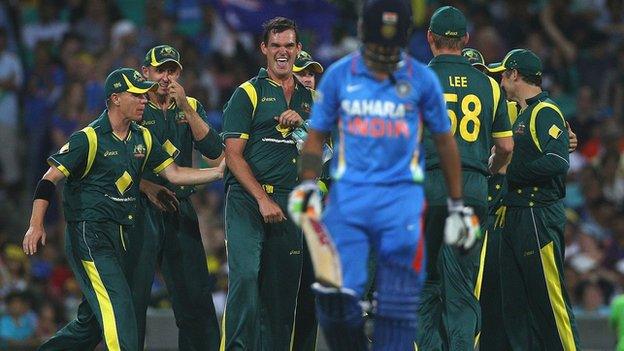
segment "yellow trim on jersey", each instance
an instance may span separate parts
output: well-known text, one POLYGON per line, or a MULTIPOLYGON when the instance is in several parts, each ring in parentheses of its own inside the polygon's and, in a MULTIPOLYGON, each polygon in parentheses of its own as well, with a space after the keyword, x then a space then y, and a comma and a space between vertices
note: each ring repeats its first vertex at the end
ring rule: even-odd
POLYGON ((82 264, 93 287, 100 310, 102 316, 104 337, 107 348, 111 351, 121 350, 118 337, 116 322, 114 311, 110 297, 93 261, 88 261, 82 260, 82 264))
POLYGON ((490 135, 494 138, 512 137, 513 136, 513 132, 511 131, 504 131, 500 132, 494 132, 490 135))
POLYGON ((189 104, 195 112, 196 111, 197 111, 198 104, 198 100, 192 97, 188 97, 188 95, 186 98, 189 104))
POLYGON ((221 339, 219 349, 219 351, 225 351, 226 335, 225 330, 226 320, 227 304, 226 302, 224 309, 221 325, 221 339))
POLYGON ((248 81, 244 83, 239 86, 246 92, 246 93, 249 98, 253 108, 252 116, 255 115, 258 99, 256 90, 254 86, 248 81))
POLYGON ((551 103, 541 101, 537 104, 531 113, 530 120, 530 129, 531 137, 535 145, 540 152, 542 152, 542 148, 541 148, 537 134, 536 126, 536 122, 537 116, 540 110, 544 108, 550 108, 554 110, 561 118, 565 125, 565 120, 559 108, 555 105, 551 103))
POLYGON ((493 102, 493 120, 495 119, 501 94, 500 86, 498 84, 494 79, 488 76, 491 86, 492 90, 493 102))
POLYGON ((69 177, 70 173, 68 169, 67 171, 67 168, 61 164, 56 164, 58 165, 54 165, 59 171, 65 175, 65 177, 69 177))
POLYGON ((154 169, 154 173, 160 173, 172 163, 175 161, 171 158, 167 158, 167 159, 160 164, 160 165, 155 168, 154 169))
POLYGON ((148 160, 150 156, 153 142, 151 133, 148 128, 147 128, 140 126, 139 127, 142 132, 143 138, 146 145, 146 153, 141 170, 143 171, 148 160))
POLYGON ((512 101, 507 101, 508 117, 509 115, 510 124, 513 126, 518 116, 518 105, 516 102, 512 101))
POLYGON ((162 144, 164 150, 172 157, 175 158, 178 156, 179 152, 179 151, 172 142, 168 139, 162 144))
POLYGON ((475 285, 474 290, 474 294, 478 301, 480 298, 484 269, 485 260, 488 241, 488 233, 487 229, 485 235, 483 243, 480 254, 479 264, 479 268, 475 285))
POLYGON ((133 182, 131 175, 126 171, 124 171, 124 173, 115 181, 115 185, 120 194, 121 195, 122 195, 129 189, 133 182))
POLYGON ((495 213, 496 217, 495 222, 493 228, 497 228, 497 226, 500 228, 504 227, 505 223, 506 210, 507 206, 502 206, 496 210, 495 213))
POLYGON ((86 134, 88 145, 88 151, 87 160, 84 172, 81 178, 83 178, 88 174, 91 169, 94 162, 97 151, 98 144, 97 135, 93 127, 86 127, 81 130, 86 134))
POLYGON ((570 318, 564 301, 563 296, 559 273, 554 256, 554 244, 552 241, 540 249, 540 256, 550 303, 555 320, 558 332, 562 345, 564 351, 575 351, 576 347, 572 331, 570 318))
POLYGON ((247 139, 245 140, 249 139, 249 134, 245 133, 240 133, 239 139, 247 139))

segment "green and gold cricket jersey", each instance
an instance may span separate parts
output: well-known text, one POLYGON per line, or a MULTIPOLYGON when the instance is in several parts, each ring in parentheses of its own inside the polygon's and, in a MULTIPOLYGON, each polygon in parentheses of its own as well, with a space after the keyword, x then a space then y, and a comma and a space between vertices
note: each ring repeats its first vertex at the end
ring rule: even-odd
POLYGON ((514 138, 514 154, 512 160, 507 169, 508 192, 503 200, 504 204, 508 206, 533 207, 547 206, 556 202, 565 196, 565 179, 569 164, 569 156, 568 152, 569 140, 564 118, 559 108, 548 96, 548 92, 543 92, 526 101, 528 105, 518 116, 513 126, 514 138))
MULTIPOLYGON (((184 113, 173 101, 165 111, 150 101, 146 106, 141 125, 149 130, 155 138, 161 141, 164 149, 175 161, 181 167, 193 167, 193 147, 205 156, 211 159, 217 159, 222 153, 222 142, 219 136, 209 124, 209 133, 201 140, 195 142, 190 126, 186 123, 184 113)), ((145 172, 143 178, 152 182, 165 186, 176 193, 177 198, 187 197, 196 191, 194 186, 180 186, 172 184, 165 179, 151 172, 145 172)), ((188 102, 204 121, 208 124, 205 110, 201 103, 193 97, 187 97, 188 102)))
MULTIPOLYGON (((250 167, 257 181, 267 189, 291 190, 297 184, 297 168, 296 161, 298 153, 295 143, 289 136, 293 129, 278 124, 275 118, 288 109, 296 111, 303 119, 307 119, 312 105, 312 92, 295 79, 295 89, 289 104, 286 102, 282 88, 280 84, 270 79, 266 70, 262 67, 257 76, 239 86, 234 93, 224 108, 223 123, 223 137, 248 139, 243 154, 250 167)), ((227 170, 225 176, 225 182, 227 186, 240 186, 234 175, 227 170)))
MULTIPOLYGON (((493 138, 512 136, 511 127, 507 113, 507 105, 501 89, 497 82, 471 66, 466 57, 455 55, 440 55, 432 59, 429 65, 439 77, 443 90, 448 109, 448 115, 451 121, 451 130, 455 137, 461 156, 462 169, 476 171, 488 176, 487 165, 493 138)), ((440 168, 440 161, 430 134, 426 131, 425 136, 426 166, 427 170, 440 168)))
POLYGON ((173 159, 163 151, 161 144, 147 129, 131 123, 127 137, 123 141, 113 134, 107 109, 87 127, 71 135, 68 142, 55 154, 48 158, 48 163, 63 173, 67 178, 63 194, 63 207, 67 221, 111 221, 124 225, 133 225, 139 193, 139 181, 144 171, 158 173, 172 163, 173 159))

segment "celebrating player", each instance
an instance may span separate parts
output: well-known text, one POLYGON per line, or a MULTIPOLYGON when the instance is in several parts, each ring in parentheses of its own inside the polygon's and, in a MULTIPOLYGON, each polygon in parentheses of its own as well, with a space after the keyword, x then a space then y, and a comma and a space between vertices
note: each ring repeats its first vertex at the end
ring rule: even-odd
POLYGON ((71 135, 68 143, 48 159, 50 167, 37 186, 29 228, 23 240, 23 249, 28 254, 36 253, 39 240, 45 246, 46 235, 43 225, 44 216, 59 180, 67 178, 63 194, 64 211, 67 222, 66 236, 68 261, 85 296, 78 309, 78 316, 43 345, 40 350, 92 350, 100 341, 103 334, 108 350, 137 350, 137 326, 129 283, 127 277, 127 244, 136 218, 139 183, 144 170, 151 170, 175 184, 191 185, 209 182, 222 177, 223 168, 197 170, 177 166, 163 150, 161 144, 149 131, 135 123, 141 120, 146 103, 145 93, 155 88, 157 83, 145 80, 138 71, 128 68, 122 68, 111 72, 104 83, 108 109, 87 127, 71 135))
POLYGON ((293 192, 289 206, 292 218, 299 223, 302 212, 318 207, 318 188, 313 180, 320 174, 322 146, 328 133, 337 126, 336 153, 331 164, 333 183, 323 221, 334 240, 341 261, 343 284, 338 288, 315 284, 318 317, 331 350, 368 350, 368 342, 364 334, 360 302, 368 279, 369 251, 377 253, 375 320, 373 350, 413 350, 416 331, 418 297, 424 276, 425 252, 421 231, 424 196, 422 185, 424 175, 421 139, 423 122, 433 135, 449 190, 449 216, 446 233, 453 237, 474 237, 478 229, 478 222, 472 215, 472 209, 462 205, 459 155, 452 135, 438 79, 432 71, 403 52, 411 23, 411 11, 406 2, 399 0, 374 0, 365 2, 361 20, 362 49, 343 58, 329 68, 321 81, 310 124, 311 130, 300 159, 302 183, 293 192))
MULTIPOLYGON (((189 196, 195 192, 194 187, 176 185, 154 174, 145 173, 139 187, 143 195, 139 200, 140 206, 136 234, 130 241, 132 276, 132 286, 139 333, 139 351, 144 347, 146 316, 156 264, 159 265, 170 295, 177 325, 179 329, 178 343, 181 350, 200 350, 217 349, 219 345, 219 327, 211 293, 211 284, 196 213, 189 196)), ((216 160, 222 153, 221 137, 206 123, 206 113, 201 103, 192 97, 187 97, 183 86, 178 82, 182 69, 179 51, 168 45, 159 45, 149 50, 145 56, 142 69, 143 76, 147 79, 158 83, 158 89, 147 93, 148 100, 141 124, 163 143, 166 152, 181 166, 193 167, 193 147, 207 157, 216 160)))
MULTIPOLYGON (((451 129, 460 151, 462 168, 464 200, 475 209, 475 213, 483 223, 487 213, 487 175, 496 172, 507 163, 513 149, 512 134, 504 96, 498 82, 473 68, 461 52, 469 38, 466 28, 466 19, 461 11, 451 6, 438 8, 432 16, 427 37, 434 57, 429 65, 440 79, 451 123, 451 129), (494 153, 490 159, 491 144, 495 145, 494 153)), ((481 241, 476 241, 472 247, 466 241, 460 249, 443 243, 443 234, 447 208, 446 204, 447 192, 445 184, 441 180, 440 162, 428 133, 425 133, 426 167, 425 187, 428 206, 425 221, 425 236, 427 243, 427 278, 423 291, 419 314, 420 320, 418 346, 425 350, 474 350, 474 339, 478 332, 480 321, 479 305, 481 241)))
POLYGON ((229 273, 228 294, 224 320, 224 330, 221 347, 227 350, 286 350, 291 346, 297 294, 301 270, 302 235, 300 230, 285 214, 289 194, 297 182, 296 162, 298 150, 290 134, 307 119, 312 102, 312 93, 295 78, 292 71, 294 62, 301 49, 296 24, 289 19, 278 17, 265 23, 261 49, 267 60, 267 67, 260 69, 258 75, 237 88, 224 109, 223 124, 227 170, 225 178, 226 185, 225 226, 229 273))

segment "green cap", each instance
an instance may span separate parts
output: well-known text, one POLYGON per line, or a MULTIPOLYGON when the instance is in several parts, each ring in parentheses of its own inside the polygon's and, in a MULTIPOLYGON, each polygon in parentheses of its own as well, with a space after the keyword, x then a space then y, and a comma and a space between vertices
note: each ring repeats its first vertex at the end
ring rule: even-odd
POLYGON ((517 69, 521 74, 529 76, 540 76, 542 73, 542 64, 540 58, 531 51, 527 49, 514 49, 505 56, 502 62, 492 64, 488 66, 488 70, 495 73, 504 71, 508 69, 517 69))
POLYGON ((161 65, 166 62, 175 62, 182 70, 182 66, 180 62, 180 53, 176 49, 171 46, 167 45, 159 45, 149 50, 145 56, 144 61, 144 66, 150 66, 157 67, 161 65))
POLYGON ((469 62, 472 65, 479 65, 487 67, 486 66, 485 61, 483 55, 477 50, 473 48, 464 48, 461 53, 469 62))
POLYGON ((318 74, 323 72, 323 68, 321 64, 313 60, 312 56, 307 52, 302 50, 297 57, 295 63, 293 67, 293 72, 297 73, 309 67, 316 73, 318 74))
POLYGON ((467 22, 463 13, 455 7, 449 6, 445 6, 436 10, 431 17, 429 30, 434 33, 445 37, 456 38, 463 37, 466 33, 467 22))
POLYGON ((131 68, 119 68, 110 73, 106 79, 105 84, 105 92, 106 98, 115 93, 126 92, 143 94, 158 86, 156 82, 149 81, 145 80, 139 72, 131 68))

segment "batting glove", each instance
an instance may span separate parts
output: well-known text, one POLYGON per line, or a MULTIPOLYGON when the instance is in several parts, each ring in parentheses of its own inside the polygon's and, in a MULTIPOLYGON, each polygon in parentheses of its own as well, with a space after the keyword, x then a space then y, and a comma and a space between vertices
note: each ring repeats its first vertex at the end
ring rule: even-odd
POLYGON ((448 216, 445 225, 444 239, 446 244, 456 246, 465 250, 470 249, 481 236, 481 231, 479 221, 472 208, 464 205, 462 200, 453 200, 449 199, 447 202, 448 206, 448 216))
POLYGON ((301 216, 304 212, 309 216, 316 218, 319 218, 322 210, 322 205, 321 201, 322 197, 321 192, 316 182, 312 180, 306 180, 292 190, 289 196, 288 207, 288 213, 295 224, 300 225, 301 223, 301 216))

